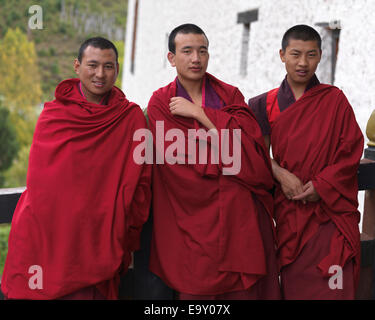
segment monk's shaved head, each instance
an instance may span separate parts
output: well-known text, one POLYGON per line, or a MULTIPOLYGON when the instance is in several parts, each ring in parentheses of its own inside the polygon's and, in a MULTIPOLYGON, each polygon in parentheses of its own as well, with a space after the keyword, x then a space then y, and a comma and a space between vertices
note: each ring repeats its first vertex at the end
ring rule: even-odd
POLYGON ((203 34, 207 40, 207 46, 208 44, 208 39, 204 32, 201 28, 194 24, 183 24, 173 29, 169 36, 168 43, 168 50, 174 54, 176 53, 176 49, 175 38, 178 33, 187 34, 191 34, 189 33, 196 34, 203 34))
POLYGON ((313 28, 307 25, 296 25, 287 30, 284 35, 282 39, 282 50, 285 51, 288 46, 291 39, 297 40, 308 41, 316 41, 319 48, 321 51, 321 38, 318 32, 313 28))
POLYGON ((85 51, 87 47, 92 46, 92 47, 102 49, 102 50, 107 49, 111 49, 114 51, 116 58, 116 62, 118 62, 118 52, 114 44, 110 41, 104 38, 100 37, 96 37, 88 39, 82 43, 79 49, 77 58, 80 63, 82 62, 82 59, 85 51))

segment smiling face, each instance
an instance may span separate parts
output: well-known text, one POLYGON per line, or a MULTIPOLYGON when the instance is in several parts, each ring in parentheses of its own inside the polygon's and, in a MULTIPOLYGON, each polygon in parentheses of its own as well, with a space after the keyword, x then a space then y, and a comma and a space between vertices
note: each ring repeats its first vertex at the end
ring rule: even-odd
POLYGON ((114 50, 110 49, 104 49, 96 48, 92 46, 88 46, 85 50, 80 63, 77 58, 74 64, 74 68, 81 82, 83 92, 88 101, 99 104, 104 95, 111 90, 114 85, 117 78, 119 68, 114 50))
POLYGON ((203 78, 207 69, 209 57, 208 48, 208 41, 204 34, 200 34, 188 33, 189 34, 178 33, 175 38, 175 48, 176 46, 175 54, 171 52, 168 53, 168 59, 171 65, 176 68, 180 81, 201 81, 203 78))
POLYGON ((310 80, 314 75, 321 58, 321 51, 319 48, 317 41, 307 41, 292 39, 290 39, 288 45, 285 50, 280 50, 280 57, 282 61, 285 65, 287 73, 287 78, 288 82, 292 88, 299 86, 307 86, 310 80))

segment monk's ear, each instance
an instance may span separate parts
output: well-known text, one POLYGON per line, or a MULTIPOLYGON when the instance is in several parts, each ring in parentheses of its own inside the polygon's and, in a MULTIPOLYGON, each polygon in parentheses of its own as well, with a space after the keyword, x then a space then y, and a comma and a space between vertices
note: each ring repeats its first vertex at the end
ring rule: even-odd
POLYGON ((79 74, 79 70, 80 64, 79 60, 76 58, 74 61, 74 67, 75 73, 78 75, 79 74))
POLYGON ((320 56, 319 59, 319 63, 321 61, 322 55, 322 51, 323 50, 319 49, 320 56))
POLYGON ((175 67, 176 66, 175 61, 175 54, 171 52, 168 52, 167 57, 168 60, 172 67, 175 67))
POLYGON ((281 49, 279 51, 280 58, 283 63, 285 62, 285 51, 281 49))

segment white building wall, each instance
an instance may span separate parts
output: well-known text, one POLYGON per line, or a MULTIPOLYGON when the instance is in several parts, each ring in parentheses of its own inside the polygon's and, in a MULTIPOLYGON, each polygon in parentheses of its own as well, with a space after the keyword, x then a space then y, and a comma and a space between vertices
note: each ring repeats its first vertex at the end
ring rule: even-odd
MULTIPOLYGON (((335 85, 344 90, 355 111, 359 123, 364 133, 367 120, 375 105, 375 93, 372 86, 375 81, 375 61, 372 49, 375 45, 375 20, 371 17, 375 9, 375 0, 239 0, 235 1, 221 0, 156 0, 139 0, 138 24, 136 48, 135 73, 130 74, 130 62, 132 43, 134 6, 135 0, 129 0, 128 21, 126 41, 125 66, 123 76, 123 88, 128 97, 138 103, 144 108, 155 90, 173 80, 176 72, 166 61, 167 47, 167 34, 178 25, 189 22, 202 26, 210 41, 210 60, 208 71, 221 79, 239 87, 247 99, 279 85, 285 75, 284 66, 280 61, 278 53, 282 36, 286 29, 295 24, 302 23, 314 26, 317 22, 327 22, 340 19, 342 28, 340 36, 335 85), (258 8, 259 12, 258 21, 251 24, 247 76, 241 76, 240 71, 241 44, 243 25, 237 23, 237 13, 258 8)), ((324 54, 331 50, 322 27, 315 27, 323 36, 323 61, 330 58, 324 54)), ((319 67, 317 73, 322 82, 329 82, 329 71, 319 67)))
MULTIPOLYGON (((135 0, 129 0, 125 58, 125 66, 123 74, 123 89, 128 98, 137 103, 143 108, 147 107, 148 101, 154 91, 172 81, 176 75, 175 71, 166 60, 167 50, 167 34, 175 27, 184 23, 195 23, 204 30, 210 42, 209 48, 210 56, 208 71, 222 80, 238 87, 247 99, 278 86, 286 74, 279 57, 282 35, 288 28, 296 24, 308 24, 312 26, 319 22, 327 22, 340 19, 342 29, 341 30, 335 80, 335 85, 343 90, 352 105, 358 121, 364 135, 368 118, 375 107, 375 62, 373 50, 375 46, 375 20, 371 17, 375 11, 375 0, 369 0, 217 0, 139 0, 138 20, 136 44, 135 73, 130 73, 130 63, 132 43, 134 8, 135 0), (254 9, 259 9, 258 21, 250 25, 250 45, 248 53, 248 68, 246 77, 240 74, 241 43, 244 25, 237 23, 237 13, 254 9)), ((329 61, 330 47, 327 35, 322 27, 315 27, 323 36, 323 58, 317 73, 322 83, 330 80, 328 68, 321 68, 329 61)), ((360 198, 361 206, 363 202, 360 198)))

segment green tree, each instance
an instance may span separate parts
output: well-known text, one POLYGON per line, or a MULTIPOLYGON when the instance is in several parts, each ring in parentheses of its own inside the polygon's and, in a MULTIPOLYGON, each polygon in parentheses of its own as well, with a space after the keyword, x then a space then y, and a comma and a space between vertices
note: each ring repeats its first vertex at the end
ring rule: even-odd
POLYGON ((29 146, 24 146, 19 150, 17 158, 14 159, 11 167, 3 173, 4 178, 4 182, 3 187, 8 188, 22 187, 26 185, 26 180, 28 165, 29 154, 31 145, 27 145, 29 146))
POLYGON ((122 41, 113 41, 114 45, 115 45, 118 52, 118 59, 120 67, 119 74, 115 84, 118 88, 122 89, 122 71, 124 67, 123 65, 124 59, 124 42, 122 41))
POLYGON ((9 111, 5 108, 1 106, 1 99, 0 102, 0 187, 4 186, 4 179, 3 172, 11 166, 13 160, 16 156, 19 149, 19 145, 17 139, 15 130, 9 118, 9 111))
POLYGON ((27 40, 26 35, 19 29, 8 29, 5 36, 0 42, 0 94, 4 99, 3 103, 10 111, 10 118, 16 130, 18 140, 21 146, 29 145, 31 143, 37 117, 39 111, 37 107, 40 103, 42 94, 35 50, 34 43, 27 40))

